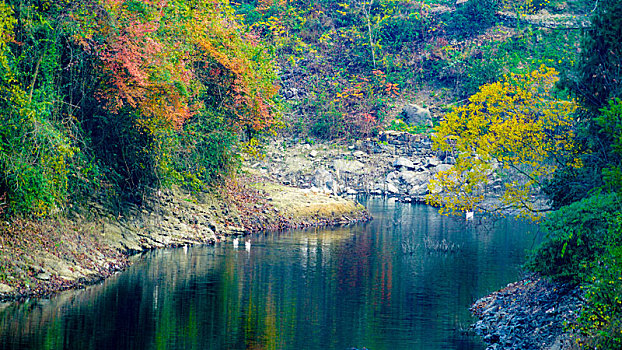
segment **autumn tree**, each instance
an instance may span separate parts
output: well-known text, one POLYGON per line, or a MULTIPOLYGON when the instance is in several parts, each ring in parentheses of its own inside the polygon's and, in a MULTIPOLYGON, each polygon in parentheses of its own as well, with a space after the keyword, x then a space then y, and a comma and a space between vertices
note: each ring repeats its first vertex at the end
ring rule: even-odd
MULTIPOLYGON (((455 108, 445 116, 433 137, 434 149, 452 154, 457 159, 453 168, 438 173, 430 185, 431 194, 426 198, 429 203, 442 206, 442 212, 451 213, 463 211, 517 209, 521 215, 536 219, 541 211, 534 201, 544 180, 550 178, 559 165, 557 155, 573 153, 573 113, 576 108, 575 102, 557 99, 551 96, 551 89, 558 79, 554 69, 541 66, 538 70, 522 75, 509 75, 502 81, 482 86, 479 92, 470 97, 467 104, 455 108), (496 204, 483 206, 491 193, 487 188, 490 183, 499 184, 502 192, 496 204)), ((576 160, 572 166, 580 166, 580 161, 576 160)))
POLYGON ((228 2, 159 0, 100 0, 76 4, 71 11, 71 17, 81 30, 74 38, 94 61, 94 73, 98 78, 96 96, 102 108, 84 119, 84 124, 91 132, 91 138, 99 147, 99 156, 112 168, 126 188, 134 193, 136 188, 152 188, 172 182, 207 182, 216 175, 226 171, 236 135, 253 135, 268 131, 275 126, 277 113, 275 98, 277 90, 275 69, 271 54, 249 30, 239 24, 228 2), (201 160, 202 164, 189 164, 186 159, 201 160))

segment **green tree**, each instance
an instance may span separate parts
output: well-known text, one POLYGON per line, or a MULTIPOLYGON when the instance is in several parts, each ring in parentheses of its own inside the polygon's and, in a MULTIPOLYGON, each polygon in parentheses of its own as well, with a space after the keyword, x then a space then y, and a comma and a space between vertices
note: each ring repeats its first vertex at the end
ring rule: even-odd
POLYGON ((577 64, 576 72, 569 72, 569 77, 562 83, 573 91, 582 107, 580 111, 580 122, 577 126, 577 135, 576 142, 582 150, 582 161, 585 166, 580 169, 563 167, 545 188, 556 209, 586 197, 593 190, 609 183, 619 187, 621 154, 615 147, 620 130, 619 124, 619 107, 616 107, 616 98, 622 98, 622 41, 622 2, 615 0, 597 1, 591 20, 592 26, 585 31, 581 46, 581 54, 577 64))
POLYGON ((582 44, 582 57, 579 63, 578 75, 574 85, 574 89, 580 99, 582 106, 586 107, 593 115, 599 114, 599 110, 607 105, 608 101, 614 97, 622 97, 622 43, 620 39, 622 35, 622 2, 615 0, 602 0, 597 3, 591 19, 592 25, 586 31, 582 44))

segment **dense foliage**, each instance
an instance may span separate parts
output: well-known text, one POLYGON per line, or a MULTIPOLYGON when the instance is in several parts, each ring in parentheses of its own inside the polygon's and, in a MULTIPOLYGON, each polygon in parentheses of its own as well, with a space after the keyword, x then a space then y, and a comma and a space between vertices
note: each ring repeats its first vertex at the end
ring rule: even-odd
POLYGON ((586 348, 609 349, 622 347, 622 274, 621 253, 622 242, 620 193, 622 181, 621 161, 622 107, 620 86, 622 57, 622 47, 619 40, 622 34, 622 3, 614 0, 597 2, 592 17, 592 27, 585 32, 582 44, 582 54, 574 74, 569 75, 569 84, 582 105, 578 120, 576 141, 581 149, 582 168, 561 168, 546 190, 558 211, 546 218, 544 223, 548 233, 548 238, 539 249, 535 251, 528 265, 534 270, 552 278, 581 285, 586 292, 584 305, 577 328, 584 337, 578 342, 586 348))
POLYGON ((547 216, 543 223, 547 238, 545 242, 533 255, 527 266, 532 269, 558 280, 573 283, 579 283, 583 280, 588 280, 594 267, 592 265, 606 250, 609 244, 614 246, 619 244, 622 237, 618 237, 609 230, 621 208, 617 194, 595 194, 595 195, 564 207, 547 216))
POLYGON ((46 215, 60 210, 81 196, 107 193, 111 198, 138 200, 151 190, 174 183, 200 188, 226 173, 234 160, 234 147, 241 134, 251 137, 274 128, 277 116, 275 69, 269 50, 250 32, 236 22, 235 14, 227 2, 197 1, 66 1, 0 1, 0 58, 2 85, 0 137, 0 193, 6 201, 6 210, 8 214, 46 215))
POLYGON ((317 0, 311 1, 264 1, 242 1, 235 6, 244 22, 275 48, 281 71, 281 92, 285 100, 287 124, 292 132, 329 139, 372 136, 395 116, 405 103, 416 103, 440 108, 457 98, 465 98, 477 92, 480 86, 500 80, 504 74, 531 72, 543 64, 564 73, 574 65, 579 30, 550 29, 513 23, 505 27, 494 11, 505 9, 513 13, 532 14, 545 7, 552 11, 559 2, 473 0, 457 5, 454 1, 354 0, 339 2, 317 0))

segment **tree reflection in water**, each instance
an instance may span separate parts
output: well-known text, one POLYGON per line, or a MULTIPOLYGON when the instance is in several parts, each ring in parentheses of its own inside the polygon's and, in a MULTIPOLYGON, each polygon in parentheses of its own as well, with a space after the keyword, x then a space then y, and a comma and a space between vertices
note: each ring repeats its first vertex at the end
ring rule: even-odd
POLYGON ((32 300, 22 304, 0 304, 0 348, 5 349, 161 349, 344 349, 366 347, 370 349, 483 349, 484 345, 475 337, 464 335, 460 330, 472 322, 467 308, 475 299, 516 279, 519 275, 518 267, 534 239, 528 231, 536 226, 510 220, 500 221, 491 230, 465 223, 463 218, 440 217, 434 208, 374 199, 366 203, 375 217, 371 223, 342 228, 293 231, 254 236, 251 250, 235 249, 231 244, 163 250, 148 253, 127 270, 100 284, 83 290, 64 293, 47 300, 32 300), (444 242, 461 247, 454 251, 426 249, 426 242, 444 242), (402 243, 407 241, 412 249, 406 255, 402 243))

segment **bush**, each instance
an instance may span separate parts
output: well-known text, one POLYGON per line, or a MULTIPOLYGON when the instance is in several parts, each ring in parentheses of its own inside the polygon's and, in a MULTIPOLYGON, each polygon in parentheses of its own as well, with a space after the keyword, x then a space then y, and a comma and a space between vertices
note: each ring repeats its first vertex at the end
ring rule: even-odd
POLYGON ((339 112, 333 109, 329 110, 323 111, 313 120, 309 130, 310 134, 311 135, 321 139, 332 139, 345 134, 345 130, 343 128, 343 115, 339 112))
POLYGON ((175 175, 170 176, 179 180, 181 185, 188 189, 197 191, 217 182, 229 174, 236 165, 237 156, 234 151, 238 136, 218 122, 218 112, 207 110, 206 111, 188 120, 182 132, 177 135, 178 144, 174 146, 174 151, 172 159, 172 170, 175 175))
POLYGON ((547 233, 545 242, 530 256, 526 265, 528 269, 558 281, 576 284, 589 279, 592 265, 601 255, 605 253, 610 245, 614 246, 621 242, 620 236, 610 234, 611 222, 620 210, 619 199, 615 193, 609 194, 597 194, 562 208, 554 212, 544 220, 543 227, 547 233))
POLYGON ((88 133, 92 146, 92 151, 105 167, 107 180, 117 187, 124 200, 139 202, 145 192, 157 184, 158 176, 158 159, 162 152, 159 148, 158 137, 136 124, 140 116, 129 108, 116 114, 111 114, 104 111, 90 116, 85 116, 82 124, 88 133))
POLYGON ((503 63, 501 59, 491 57, 484 60, 474 60, 468 63, 466 70, 466 76, 460 85, 459 95, 466 98, 478 92, 479 88, 484 85, 498 81, 502 76, 502 69, 503 63))
POLYGON ((67 198, 68 172, 67 165, 74 154, 74 150, 65 135, 57 128, 42 120, 38 121, 43 123, 36 128, 31 124, 22 125, 11 133, 6 130, 16 126, 10 124, 0 130, 0 136, 4 142, 0 146, 0 194, 7 196, 8 214, 33 214, 37 216, 43 216, 55 212, 64 206, 67 198))
POLYGON ((498 7, 498 0, 471 0, 456 9, 446 21, 447 25, 447 31, 459 37, 465 37, 479 34, 494 24, 495 20, 495 13, 498 7))
POLYGON ((406 132, 412 134, 422 134, 430 131, 430 126, 424 125, 408 124, 401 119, 395 119, 390 122, 387 128, 389 130, 393 130, 402 132, 406 132))
MULTIPOLYGON (((584 337, 581 342, 582 346, 592 349, 622 349, 622 247, 610 247, 605 255, 594 264, 589 284, 585 285, 585 302, 578 321, 579 329, 584 337)), ((619 225, 621 220, 619 215, 617 220, 619 225)), ((620 235, 619 229, 616 235, 620 235)))
POLYGON ((596 123, 601 129, 601 133, 600 137, 609 145, 608 154, 608 159, 610 164, 608 168, 604 169, 605 180, 608 185, 617 191, 622 190, 622 167, 621 163, 622 159, 622 101, 619 97, 608 101, 609 105, 605 108, 601 109, 601 115, 595 119, 596 123))
POLYGON ((392 52, 397 52, 403 49, 404 46, 423 40, 428 34, 427 32, 432 21, 429 17, 422 15, 418 12, 412 12, 405 15, 388 17, 381 22, 378 31, 378 35, 381 39, 381 45, 392 52))

